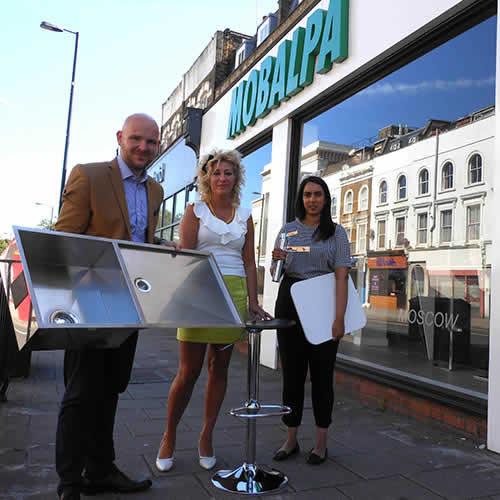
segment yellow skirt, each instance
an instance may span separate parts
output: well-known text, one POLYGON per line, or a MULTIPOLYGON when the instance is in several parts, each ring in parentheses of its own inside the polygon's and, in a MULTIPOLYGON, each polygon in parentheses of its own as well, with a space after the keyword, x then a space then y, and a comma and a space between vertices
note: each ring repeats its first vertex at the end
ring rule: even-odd
MULTIPOLYGON (((177 339, 182 341, 215 344, 227 344, 235 342, 242 336, 243 328, 179 328, 177 331, 177 339)), ((244 322, 247 316, 247 290, 246 277, 228 275, 223 277, 240 315, 244 322)))

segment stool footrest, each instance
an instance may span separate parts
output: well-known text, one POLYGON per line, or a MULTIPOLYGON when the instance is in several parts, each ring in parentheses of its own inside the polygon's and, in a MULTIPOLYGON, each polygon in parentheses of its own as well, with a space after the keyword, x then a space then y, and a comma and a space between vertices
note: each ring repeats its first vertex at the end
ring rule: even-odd
POLYGON ((256 409, 254 406, 250 407, 245 406, 234 408, 230 410, 230 414, 236 417, 252 419, 255 418, 260 418, 272 416, 280 416, 291 413, 291 409, 287 406, 274 404, 265 404, 263 405, 259 405, 256 409))

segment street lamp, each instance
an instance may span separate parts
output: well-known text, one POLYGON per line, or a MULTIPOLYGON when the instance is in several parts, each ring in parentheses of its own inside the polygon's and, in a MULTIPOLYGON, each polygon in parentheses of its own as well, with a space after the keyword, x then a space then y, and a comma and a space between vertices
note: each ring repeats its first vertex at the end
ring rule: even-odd
POLYGON ((38 206, 43 206, 47 207, 51 209, 50 223, 52 224, 53 222, 53 218, 54 206, 52 205, 47 204, 39 202, 35 202, 34 204, 38 206))
POLYGON ((62 205, 62 197, 66 179, 66 166, 68 149, 69 145, 70 127, 72 108, 73 94, 75 79, 75 75, 77 56, 79 33, 60 27, 44 21, 40 24, 40 28, 55 32, 67 32, 75 35, 75 42, 71 84, 67 124, 66 133, 64 154, 62 174, 59 201, 59 212, 62 205))

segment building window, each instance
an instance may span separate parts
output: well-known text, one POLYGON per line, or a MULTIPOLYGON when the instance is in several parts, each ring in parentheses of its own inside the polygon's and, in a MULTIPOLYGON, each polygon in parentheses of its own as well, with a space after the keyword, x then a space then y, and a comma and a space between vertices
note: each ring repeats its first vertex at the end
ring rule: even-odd
POLYGON ((476 205, 467 207, 467 241, 475 241, 480 239, 480 205, 476 205))
POLYGON ((407 195, 406 186, 406 177, 405 175, 401 175, 398 180, 397 185, 398 190, 397 192, 397 196, 398 200, 401 200, 406 199, 407 195))
POLYGON ((368 224, 364 223, 362 224, 358 224, 357 229, 357 253, 364 253, 366 250, 366 239, 367 225, 368 224))
POLYGON ((384 220, 379 220, 377 226, 377 248, 380 249, 385 249, 386 233, 386 221, 384 220))
POLYGON ((353 209, 353 193, 350 189, 345 195, 344 202, 344 214, 347 214, 352 213, 353 209))
POLYGON ((334 195, 332 198, 331 207, 331 215, 332 217, 336 217, 337 215, 337 199, 334 195))
POLYGON ((379 188, 379 202, 380 204, 384 204, 387 203, 387 183, 386 181, 382 181, 379 188))
POLYGON ((452 238, 452 210, 450 209, 441 211, 440 216, 440 242, 446 243, 451 242, 452 238))
POLYGON ((368 188, 367 186, 363 186, 360 191, 359 198, 358 206, 358 210, 368 210, 368 188))
POLYGON ((405 237, 405 217, 397 217, 395 221, 396 221, 396 246, 403 246, 405 237))
POLYGON ((417 219, 417 245, 423 245, 427 243, 427 237, 428 217, 428 213, 421 213, 423 214, 418 214, 417 219))
POLYGON ((269 17, 267 22, 266 22, 259 28, 257 36, 257 45, 259 45, 269 36, 270 30, 270 26, 269 17))
POLYGON ((242 44, 240 48, 237 50, 236 55, 236 61, 235 68, 239 67, 244 60, 245 58, 245 44, 242 44))
POLYGON ((468 166, 468 185, 482 182, 482 159, 480 155, 476 153, 469 159, 468 166))
POLYGON ((441 189, 444 190, 452 189, 453 187, 453 164, 450 162, 446 162, 443 167, 442 169, 441 184, 441 189))
POLYGON ((423 169, 420 173, 419 175, 418 184, 418 191, 420 195, 427 194, 429 190, 429 173, 427 169, 423 169))

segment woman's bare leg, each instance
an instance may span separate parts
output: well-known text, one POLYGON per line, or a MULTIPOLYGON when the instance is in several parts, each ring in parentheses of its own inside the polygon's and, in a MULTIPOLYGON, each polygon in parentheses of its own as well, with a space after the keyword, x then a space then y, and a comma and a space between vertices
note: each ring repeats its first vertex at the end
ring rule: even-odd
POLYGON ((214 455, 213 444, 213 432, 219 411, 225 396, 227 384, 227 378, 228 370, 233 348, 232 346, 223 350, 218 350, 218 346, 214 345, 210 345, 208 349, 207 362, 208 378, 206 387, 204 424, 200 435, 199 448, 201 456, 207 456, 209 457, 214 455))
POLYGON ((166 430, 163 436, 158 455, 159 458, 171 458, 174 452, 176 443, 176 435, 177 427, 191 397, 194 387, 202 368, 207 344, 190 342, 179 341, 179 350, 180 362, 178 370, 169 392, 167 408, 167 421, 166 430))

